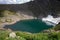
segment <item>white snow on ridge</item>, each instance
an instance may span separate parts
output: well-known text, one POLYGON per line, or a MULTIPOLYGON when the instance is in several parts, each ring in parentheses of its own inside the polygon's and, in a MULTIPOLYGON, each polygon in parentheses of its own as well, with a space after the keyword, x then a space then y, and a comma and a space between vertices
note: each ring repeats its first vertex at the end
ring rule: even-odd
POLYGON ((57 25, 60 21, 60 17, 56 18, 52 17, 54 16, 49 15, 45 18, 42 18, 42 22, 43 21, 48 25, 53 25, 53 26, 57 25))
POLYGON ((0 4, 21 4, 26 3, 31 1, 33 0, 0 0, 0 4))

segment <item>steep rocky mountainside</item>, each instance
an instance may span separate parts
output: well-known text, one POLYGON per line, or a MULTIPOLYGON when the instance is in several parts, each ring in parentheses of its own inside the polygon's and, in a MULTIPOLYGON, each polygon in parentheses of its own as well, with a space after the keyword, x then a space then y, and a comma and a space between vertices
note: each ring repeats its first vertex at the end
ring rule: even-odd
POLYGON ((28 15, 32 15, 33 13, 33 16, 40 17, 38 16, 42 17, 45 17, 49 14, 54 15, 52 16, 56 17, 60 16, 60 1, 58 0, 36 0, 23 4, 10 4, 12 5, 5 4, 1 5, 3 4, 0 4, 0 10, 7 10, 20 11, 24 13, 22 14, 26 14, 26 11, 28 15), (41 15, 42 15, 43 16, 41 16, 41 15))

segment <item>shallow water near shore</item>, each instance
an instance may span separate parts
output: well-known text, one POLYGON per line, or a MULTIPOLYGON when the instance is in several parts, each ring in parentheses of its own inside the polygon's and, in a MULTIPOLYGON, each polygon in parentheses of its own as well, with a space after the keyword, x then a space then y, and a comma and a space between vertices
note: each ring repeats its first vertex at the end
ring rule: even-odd
POLYGON ((35 33, 40 32, 43 30, 53 27, 53 26, 48 25, 44 22, 42 20, 34 19, 30 19, 26 20, 21 20, 16 23, 12 25, 7 25, 3 28, 9 28, 15 31, 23 31, 35 33))

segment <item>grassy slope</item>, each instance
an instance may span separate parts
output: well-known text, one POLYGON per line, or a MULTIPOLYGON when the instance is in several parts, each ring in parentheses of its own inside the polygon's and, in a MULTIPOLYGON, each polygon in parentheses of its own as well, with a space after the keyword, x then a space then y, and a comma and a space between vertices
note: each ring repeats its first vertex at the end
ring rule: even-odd
POLYGON ((9 33, 11 32, 8 31, 0 31, 0 40, 60 40, 60 32, 57 33, 57 32, 43 33, 44 32, 38 33, 32 33, 19 31, 15 31, 15 32, 17 36, 14 38, 9 37, 9 33))

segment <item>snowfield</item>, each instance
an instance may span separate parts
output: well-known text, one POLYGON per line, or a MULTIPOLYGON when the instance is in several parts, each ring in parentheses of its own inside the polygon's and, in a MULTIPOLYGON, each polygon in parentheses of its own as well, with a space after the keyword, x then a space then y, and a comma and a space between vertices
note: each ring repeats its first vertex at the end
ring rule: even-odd
POLYGON ((51 25, 55 25, 59 23, 60 21, 60 17, 56 18, 52 17, 54 16, 49 15, 45 18, 42 18, 42 22, 43 20, 46 24, 51 25))

